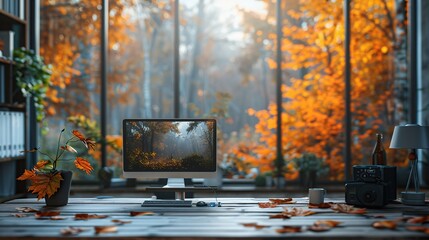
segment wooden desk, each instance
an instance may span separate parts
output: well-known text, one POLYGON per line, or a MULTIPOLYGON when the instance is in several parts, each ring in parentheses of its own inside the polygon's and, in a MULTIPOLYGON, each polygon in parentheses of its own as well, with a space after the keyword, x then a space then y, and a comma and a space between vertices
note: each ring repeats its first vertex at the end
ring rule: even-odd
MULTIPOLYGON (((80 227, 88 230, 71 237, 85 239, 104 239, 108 237, 115 239, 170 238, 192 238, 196 239, 203 238, 207 239, 234 238, 256 239, 271 238, 291 238, 360 239, 364 238, 429 239, 429 234, 406 230, 406 226, 429 226, 429 223, 423 224, 413 224, 402 221, 398 221, 396 230, 384 229, 374 229, 371 225, 376 221, 397 219, 402 217, 428 214, 428 206, 419 207, 407 206, 400 204, 390 204, 382 209, 368 209, 365 215, 348 214, 335 212, 331 209, 310 209, 317 213, 309 216, 295 216, 288 219, 270 219, 271 215, 282 212, 284 206, 289 209, 293 207, 307 209, 308 200, 304 198, 293 199, 297 203, 285 205, 280 205, 274 208, 260 208, 257 202, 267 202, 269 199, 235 198, 229 198, 217 199, 222 203, 222 207, 160 208, 147 209, 140 206, 144 198, 108 198, 104 199, 90 198, 71 198, 67 206, 55 208, 46 208, 43 201, 38 202, 34 199, 18 199, 0 204, 0 239, 27 239, 31 237, 37 239, 54 239, 66 237, 60 234, 61 229, 69 227, 80 227), (60 211, 64 220, 38 220, 34 217, 34 213, 23 213, 26 217, 19 218, 15 216, 18 207, 28 207, 44 211, 60 211), (333 220, 341 222, 339 226, 324 232, 314 232, 307 229, 318 220, 333 220), (103 215, 109 216, 103 219, 75 220, 74 216, 78 213, 85 213, 103 215), (94 226, 113 226, 117 225, 117 232, 109 233, 95 234, 94 226), (277 233, 276 230, 284 226, 301 226, 302 232, 294 233, 277 233), (130 216, 130 211, 152 211, 153 215, 137 216, 130 216), (259 229, 243 226, 247 223, 255 223, 266 228, 259 229), (121 225, 112 222, 113 218, 132 222, 121 225), (385 218, 375 218, 383 214, 385 218)), ((343 203, 343 199, 326 199, 330 202, 343 203)), ((201 200, 212 202, 213 198, 193 199, 194 202, 201 200)))

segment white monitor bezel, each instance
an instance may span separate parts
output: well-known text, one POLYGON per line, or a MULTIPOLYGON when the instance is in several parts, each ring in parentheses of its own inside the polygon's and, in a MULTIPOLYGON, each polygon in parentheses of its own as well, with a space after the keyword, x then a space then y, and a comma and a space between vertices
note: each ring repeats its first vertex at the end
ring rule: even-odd
MULTIPOLYGON (((217 149, 217 144, 216 140, 214 144, 215 146, 214 157, 216 162, 215 166, 214 171, 182 171, 184 172, 178 171, 158 171, 160 172, 152 171, 125 171, 125 167, 122 167, 122 173, 124 178, 213 178, 217 177, 217 163, 216 159, 217 149)), ((125 122, 128 121, 184 121, 182 122, 191 121, 214 121, 214 128, 215 140, 217 137, 217 128, 216 123, 217 125, 216 119, 206 118, 196 119, 198 118, 186 118, 188 119, 179 118, 181 119, 169 118, 161 119, 123 119, 122 124, 122 129, 124 130, 125 122)), ((122 154, 122 164, 124 164, 124 147, 123 145, 122 154)), ((123 141, 124 146, 126 141, 123 141)), ((124 138, 124 132, 123 133, 124 138)))

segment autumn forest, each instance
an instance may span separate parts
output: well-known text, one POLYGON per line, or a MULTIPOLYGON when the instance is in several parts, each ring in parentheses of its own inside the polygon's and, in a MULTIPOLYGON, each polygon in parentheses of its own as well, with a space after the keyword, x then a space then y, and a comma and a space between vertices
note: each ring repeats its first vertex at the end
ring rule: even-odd
MULTIPOLYGON (((275 81, 277 36, 276 3, 270 0, 191 0, 179 2, 180 43, 178 48, 180 59, 180 118, 217 118, 217 163, 222 167, 225 177, 245 178, 252 168, 264 173, 275 172, 277 115, 279 111, 275 102, 276 85, 275 81)), ((345 57, 344 44, 345 38, 344 1, 282 0, 281 42, 282 152, 285 163, 282 172, 288 180, 299 178, 299 170, 294 160, 307 153, 314 154, 328 169, 321 177, 328 181, 344 181, 345 115, 345 57)), ((174 16, 174 1, 109 0, 107 103, 108 156, 107 166, 114 167, 116 176, 121 177, 122 118, 172 118, 174 110, 173 70, 174 48, 173 36, 174 16)), ((406 0, 373 0, 369 1, 350 1, 351 65, 352 163, 368 164, 376 133, 382 133, 387 147, 394 125, 407 121, 406 56, 406 0)), ((80 127, 100 138, 100 56, 101 30, 100 1, 86 0, 73 1, 41 0, 41 54, 47 63, 53 65, 53 72, 45 103, 46 118, 40 124, 42 128, 41 141, 51 141, 59 128, 65 125, 80 127)), ((405 165, 403 153, 388 150, 388 163, 399 166, 405 165)), ((139 160, 155 158, 153 146, 148 146, 139 156, 139 160)), ((100 154, 96 152, 91 161, 100 168, 100 154)), ((173 135, 179 130, 176 124, 164 132, 173 135)))

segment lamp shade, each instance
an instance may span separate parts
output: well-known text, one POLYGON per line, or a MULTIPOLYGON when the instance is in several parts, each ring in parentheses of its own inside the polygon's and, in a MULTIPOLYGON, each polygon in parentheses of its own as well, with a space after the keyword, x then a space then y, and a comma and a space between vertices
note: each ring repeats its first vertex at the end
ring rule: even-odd
POLYGON ((421 126, 417 124, 406 124, 408 125, 395 126, 390 145, 390 148, 397 148, 418 149, 422 149, 429 148, 429 126, 421 126))

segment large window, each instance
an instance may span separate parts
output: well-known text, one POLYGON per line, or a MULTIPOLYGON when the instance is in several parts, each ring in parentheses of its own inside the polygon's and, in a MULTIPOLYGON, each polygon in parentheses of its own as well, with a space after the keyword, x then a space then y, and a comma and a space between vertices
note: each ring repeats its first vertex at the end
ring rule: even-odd
MULTIPOLYGON (((42 124, 41 139, 50 142, 62 127, 83 129, 101 142, 100 119, 106 118, 106 156, 103 160, 100 151, 94 152, 92 161, 98 166, 105 165, 115 170, 115 177, 121 177, 121 124, 123 118, 174 118, 175 107, 179 109, 179 117, 215 117, 218 121, 218 163, 226 178, 250 178, 259 173, 276 172, 275 162, 277 157, 277 115, 282 114, 282 139, 280 151, 285 161, 282 173, 289 181, 300 178, 300 170, 296 160, 304 154, 313 154, 320 163, 320 178, 329 181, 344 181, 346 160, 353 164, 368 164, 377 131, 384 134, 387 148, 394 125, 408 121, 408 94, 402 87, 408 84, 406 76, 406 20, 405 2, 392 0, 350 1, 350 29, 346 29, 344 1, 284 0, 280 2, 257 0, 204 0, 180 1, 176 10, 174 1, 109 1, 108 61, 106 66, 101 66, 100 55, 102 1, 72 0, 68 1, 41 1, 41 54, 55 67, 52 86, 47 94, 49 100, 46 107, 48 116, 42 124), (107 93, 106 111, 101 110, 101 71, 107 69, 106 89, 107 93), (346 81, 350 82, 351 109, 345 109, 346 81), (175 88, 175 57, 180 60, 177 71, 179 84, 175 88), (346 127, 346 110, 350 110, 351 130, 346 127), (277 90, 281 91, 281 112, 275 98, 277 90), (176 13, 178 16, 178 39, 174 38, 176 13), (351 148, 351 159, 345 160, 345 147, 351 148), (277 25, 281 23, 281 42, 277 41, 277 25), (350 79, 345 72, 346 61, 350 61, 350 79), (345 60, 345 46, 350 48, 350 58, 345 60), (276 50, 281 45, 281 58, 279 63, 276 50), (276 14, 278 5, 281 10, 281 22, 276 14), (275 74, 278 67, 282 67, 280 78, 275 74), (352 139, 347 147, 347 130, 352 139), (276 89, 276 81, 281 81, 281 89, 276 89), (351 42, 345 45, 348 32, 351 42)), ((389 163, 404 166, 402 153, 388 150, 389 163)))

